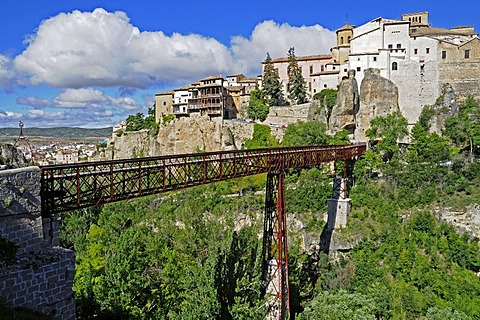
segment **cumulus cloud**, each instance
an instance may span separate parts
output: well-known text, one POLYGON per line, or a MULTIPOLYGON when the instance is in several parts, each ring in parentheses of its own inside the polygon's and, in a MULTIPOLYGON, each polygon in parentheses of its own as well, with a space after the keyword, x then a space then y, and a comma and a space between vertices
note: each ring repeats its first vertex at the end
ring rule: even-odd
POLYGON ((238 70, 249 73, 262 71, 259 68, 261 62, 265 60, 267 51, 272 58, 286 57, 289 48, 294 47, 297 56, 329 53, 331 47, 335 45, 335 32, 326 29, 319 25, 295 27, 286 23, 282 24, 278 24, 271 20, 267 20, 257 25, 248 39, 241 36, 233 37, 231 41, 231 49, 235 58, 238 70))
POLYGON ((63 88, 82 88, 96 86, 117 86, 127 88, 143 88, 155 83, 191 81, 213 74, 226 74, 232 72, 240 72, 250 75, 255 75, 261 71, 261 63, 268 52, 274 57, 286 56, 289 47, 295 47, 297 55, 317 54, 326 53, 334 43, 334 33, 318 25, 297 27, 286 24, 279 25, 273 21, 266 21, 259 23, 248 38, 240 36, 233 37, 229 47, 212 38, 196 34, 183 35, 178 33, 168 36, 161 32, 142 32, 130 23, 129 19, 124 12, 110 12, 100 8, 90 12, 79 12, 63 13, 42 22, 36 33, 27 40, 28 47, 23 53, 15 58, 15 67, 29 75, 29 81, 33 84, 46 84, 63 88))
POLYGON ((46 107, 72 109, 96 109, 108 107, 118 108, 124 110, 139 110, 145 107, 139 104, 133 99, 129 97, 113 97, 106 94, 99 90, 91 88, 82 88, 80 89, 66 89, 53 99, 52 100, 35 97, 22 97, 17 99, 17 103, 37 108, 46 107))
POLYGON ((16 113, 11 111, 0 110, 0 120, 5 120, 20 119, 21 115, 20 113, 16 113))
POLYGON ((162 32, 143 32, 129 23, 128 17, 122 12, 109 13, 103 9, 97 9, 92 12, 82 12, 62 13, 43 22, 39 27, 37 33, 29 38, 27 49, 14 60, 17 68, 31 75, 30 81, 34 84, 46 83, 58 87, 79 88, 87 86, 109 86, 144 87, 157 81, 168 80, 189 79, 199 74, 207 74, 228 69, 232 62, 227 48, 215 39, 197 35, 187 35, 173 34, 170 38, 162 32))
POLYGON ((11 92, 16 80, 16 74, 15 69, 14 69, 12 60, 8 57, 0 54, 0 88, 7 92, 11 92))

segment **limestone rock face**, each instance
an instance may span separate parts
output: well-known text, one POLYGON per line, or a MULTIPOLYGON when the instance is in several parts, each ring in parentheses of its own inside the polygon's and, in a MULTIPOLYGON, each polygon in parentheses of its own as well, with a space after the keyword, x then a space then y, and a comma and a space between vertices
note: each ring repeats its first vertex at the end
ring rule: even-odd
POLYGON ((310 107, 308 113, 308 119, 309 121, 314 120, 319 121, 326 124, 328 128, 328 120, 326 107, 322 107, 318 105, 321 104, 317 101, 315 100, 311 102, 310 107))
POLYGON ((356 119, 355 139, 358 141, 365 141, 365 131, 370 128, 370 121, 378 117, 383 117, 398 111, 400 111, 398 101, 398 88, 393 82, 385 78, 380 75, 380 70, 371 68, 365 70, 363 79, 360 88, 360 107, 356 119))
POLYGON ((4 144, 0 143, 0 164, 2 167, 5 166, 5 168, 15 168, 26 167, 29 165, 22 152, 10 144, 4 144))
POLYGON ((448 83, 442 86, 441 91, 441 95, 434 105, 432 107, 435 112, 429 122, 430 128, 430 132, 434 132, 442 136, 442 132, 445 128, 445 122, 448 117, 458 114, 458 109, 456 93, 451 85, 448 83))
POLYGON ((451 208, 438 208, 434 210, 435 215, 441 220, 449 223, 453 225, 459 232, 468 234, 469 236, 480 238, 480 203, 476 203, 469 206, 464 210, 455 210, 451 208))
POLYGON ((175 154, 194 153, 200 151, 212 151, 221 150, 222 142, 222 134, 221 119, 197 116, 196 117, 180 118, 174 120, 160 127, 158 134, 155 136, 150 135, 149 132, 145 130, 133 132, 127 132, 123 135, 119 137, 113 135, 114 154, 114 158, 118 159, 165 155, 175 154))
POLYGON ((329 120, 329 129, 332 133, 346 129, 350 129, 355 127, 356 116, 359 106, 359 96, 358 85, 355 77, 355 73, 352 69, 348 74, 348 78, 342 80, 339 85, 336 103, 332 110, 329 120))

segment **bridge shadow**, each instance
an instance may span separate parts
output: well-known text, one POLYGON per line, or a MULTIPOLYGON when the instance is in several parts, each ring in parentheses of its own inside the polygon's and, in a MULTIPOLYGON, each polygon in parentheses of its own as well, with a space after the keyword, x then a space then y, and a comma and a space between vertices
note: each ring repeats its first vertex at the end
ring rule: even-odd
POLYGON ((321 233, 320 238, 320 251, 326 254, 330 254, 331 240, 332 242, 333 229, 328 228, 328 223, 325 223, 325 225, 321 233))

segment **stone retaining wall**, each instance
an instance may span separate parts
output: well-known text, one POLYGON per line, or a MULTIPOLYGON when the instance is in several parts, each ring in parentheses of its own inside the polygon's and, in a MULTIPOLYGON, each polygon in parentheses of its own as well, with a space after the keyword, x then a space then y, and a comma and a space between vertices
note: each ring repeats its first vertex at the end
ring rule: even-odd
POLYGON ((21 307, 45 314, 51 315, 56 319, 75 319, 75 305, 72 288, 75 271, 75 259, 73 251, 59 247, 58 217, 42 217, 40 203, 40 171, 38 167, 36 167, 0 171, 0 237, 18 246, 14 263, 10 265, 0 260, 0 298, 3 303, 12 307, 21 307))

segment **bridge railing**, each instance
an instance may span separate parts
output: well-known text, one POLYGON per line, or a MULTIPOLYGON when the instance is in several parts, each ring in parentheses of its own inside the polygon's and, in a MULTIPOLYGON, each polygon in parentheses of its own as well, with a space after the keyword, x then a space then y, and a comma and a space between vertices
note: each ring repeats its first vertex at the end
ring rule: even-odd
POLYGON ((41 187, 42 213, 47 215, 148 195, 255 174, 297 168, 311 167, 322 163, 353 158, 362 155, 367 147, 364 143, 355 145, 291 147, 283 148, 256 149, 175 155, 129 159, 46 166, 41 167, 41 187))

